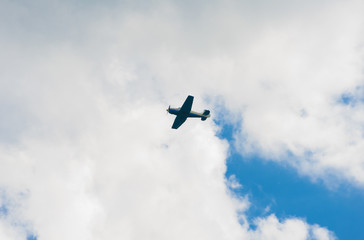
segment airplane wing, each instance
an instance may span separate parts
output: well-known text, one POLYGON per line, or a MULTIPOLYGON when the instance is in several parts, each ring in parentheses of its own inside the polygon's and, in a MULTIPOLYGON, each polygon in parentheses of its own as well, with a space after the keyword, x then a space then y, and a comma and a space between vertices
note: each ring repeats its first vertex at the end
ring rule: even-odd
POLYGON ((178 128, 186 121, 187 117, 188 116, 177 115, 172 126, 173 129, 177 129, 178 128))
POLYGON ((194 97, 190 95, 186 98, 186 99, 180 110, 180 112, 186 113, 190 113, 192 106, 194 97))

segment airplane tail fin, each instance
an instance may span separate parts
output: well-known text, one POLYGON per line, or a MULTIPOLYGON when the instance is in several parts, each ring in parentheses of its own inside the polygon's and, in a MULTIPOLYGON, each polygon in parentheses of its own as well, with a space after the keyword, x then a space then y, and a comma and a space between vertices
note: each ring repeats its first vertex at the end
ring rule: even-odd
POLYGON ((201 120, 204 121, 208 118, 207 117, 209 117, 210 111, 208 110, 204 110, 203 115, 206 116, 206 117, 201 117, 201 120))

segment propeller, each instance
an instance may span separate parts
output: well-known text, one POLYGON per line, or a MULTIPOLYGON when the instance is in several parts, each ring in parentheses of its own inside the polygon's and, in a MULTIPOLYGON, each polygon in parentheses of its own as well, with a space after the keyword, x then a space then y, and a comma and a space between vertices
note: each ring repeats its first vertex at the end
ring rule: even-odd
POLYGON ((167 116, 170 110, 170 104, 167 110, 166 108, 167 114, 167 116))

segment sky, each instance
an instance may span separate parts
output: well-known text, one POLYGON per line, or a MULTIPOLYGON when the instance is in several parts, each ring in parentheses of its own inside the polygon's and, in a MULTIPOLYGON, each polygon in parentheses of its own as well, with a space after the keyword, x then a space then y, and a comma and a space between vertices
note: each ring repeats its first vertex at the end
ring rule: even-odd
POLYGON ((68 1, 16 1, 0 0, 0 167, 0 239, 10 240, 79 239, 235 239, 239 240, 280 239, 363 239, 364 233, 360 225, 363 216, 364 184, 364 93, 363 89, 364 31, 363 2, 354 0, 344 1, 267 1, 217 1, 68 1), (211 118, 204 122, 190 118, 176 131, 171 129, 174 117, 165 113, 167 106, 179 107, 188 95, 195 96, 193 110, 211 109, 211 118))

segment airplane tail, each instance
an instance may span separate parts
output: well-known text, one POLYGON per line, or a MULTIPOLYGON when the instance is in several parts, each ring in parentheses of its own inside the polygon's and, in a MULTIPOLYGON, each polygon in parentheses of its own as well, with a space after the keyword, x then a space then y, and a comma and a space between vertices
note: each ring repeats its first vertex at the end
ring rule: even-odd
POLYGON ((206 117, 201 117, 201 120, 204 121, 208 118, 207 117, 209 117, 210 111, 208 110, 204 110, 203 115, 206 116, 206 117))

